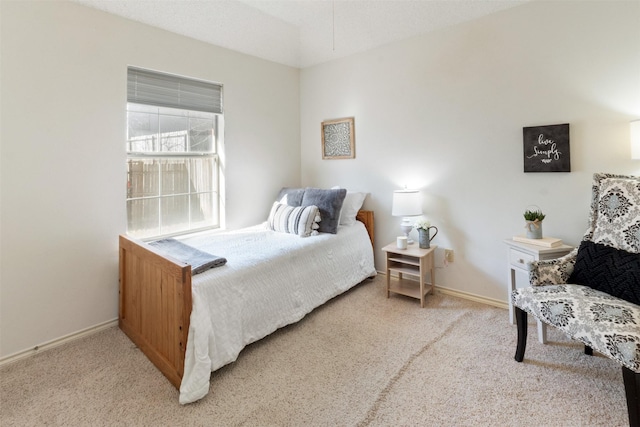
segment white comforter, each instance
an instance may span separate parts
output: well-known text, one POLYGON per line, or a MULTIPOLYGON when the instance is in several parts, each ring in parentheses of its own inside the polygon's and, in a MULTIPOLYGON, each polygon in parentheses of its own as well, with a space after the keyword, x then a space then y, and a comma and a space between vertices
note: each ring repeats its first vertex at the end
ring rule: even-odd
POLYGON ((376 274, 370 240, 363 224, 358 222, 352 226, 341 226, 336 235, 323 233, 316 236, 302 238, 295 235, 269 231, 264 224, 232 232, 180 239, 185 243, 212 254, 225 257, 228 264, 194 276, 192 280, 193 309, 191 314, 185 360, 184 373, 180 389, 180 403, 184 404, 196 401, 208 393, 211 372, 235 360, 245 346, 268 335, 281 327, 298 321, 315 308, 371 276, 376 274))

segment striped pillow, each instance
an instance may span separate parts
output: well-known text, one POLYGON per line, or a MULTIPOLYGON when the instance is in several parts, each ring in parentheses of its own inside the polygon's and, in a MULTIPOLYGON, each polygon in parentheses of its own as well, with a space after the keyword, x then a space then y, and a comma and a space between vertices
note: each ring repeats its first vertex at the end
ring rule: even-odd
POLYGON ((320 215, 318 207, 314 205, 299 207, 295 207, 276 202, 273 205, 268 218, 268 227, 272 230, 291 234, 295 234, 301 237, 305 237, 318 234, 320 215))

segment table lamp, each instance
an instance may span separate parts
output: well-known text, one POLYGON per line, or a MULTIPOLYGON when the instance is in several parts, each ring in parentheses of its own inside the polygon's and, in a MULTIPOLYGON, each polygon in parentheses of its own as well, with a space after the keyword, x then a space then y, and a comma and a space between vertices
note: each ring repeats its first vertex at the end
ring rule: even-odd
POLYGON ((422 203, 419 191, 415 190, 403 189, 405 190, 397 190, 393 192, 392 212, 392 216, 398 216, 403 217, 401 224, 401 228, 407 239, 407 243, 409 244, 413 243, 413 240, 409 238, 409 232, 413 229, 413 225, 409 217, 422 215, 422 203))

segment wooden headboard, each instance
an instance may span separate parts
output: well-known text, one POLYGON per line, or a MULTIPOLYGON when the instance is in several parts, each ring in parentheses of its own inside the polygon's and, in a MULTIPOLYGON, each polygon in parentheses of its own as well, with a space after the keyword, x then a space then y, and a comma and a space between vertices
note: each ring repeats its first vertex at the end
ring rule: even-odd
POLYGON ((374 242, 374 212, 369 210, 360 210, 357 214, 356 219, 364 224, 366 228, 369 235, 371 241, 372 247, 375 247, 374 242))

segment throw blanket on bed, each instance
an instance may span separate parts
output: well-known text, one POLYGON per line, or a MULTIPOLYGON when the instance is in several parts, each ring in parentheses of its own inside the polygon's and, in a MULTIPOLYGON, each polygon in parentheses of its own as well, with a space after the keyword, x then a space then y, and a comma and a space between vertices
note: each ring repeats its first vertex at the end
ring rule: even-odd
POLYGON ((168 238, 150 242, 149 245, 154 246, 172 257, 180 261, 191 265, 192 269, 192 275, 201 273, 211 268, 217 267, 225 265, 227 261, 225 258, 213 255, 190 246, 172 238, 168 238))

